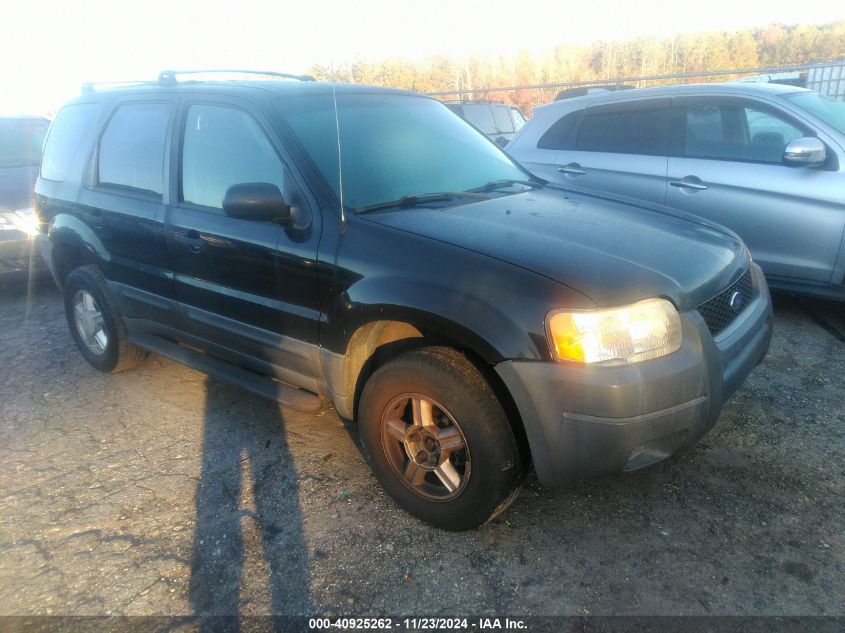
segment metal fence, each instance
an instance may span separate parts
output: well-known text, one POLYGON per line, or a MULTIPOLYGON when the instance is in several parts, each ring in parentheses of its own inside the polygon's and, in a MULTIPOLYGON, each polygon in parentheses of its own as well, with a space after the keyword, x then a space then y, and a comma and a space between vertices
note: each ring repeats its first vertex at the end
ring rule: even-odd
POLYGON ((841 62, 837 64, 829 64, 814 66, 808 69, 806 77, 805 87, 815 90, 830 97, 841 101, 845 101, 845 62, 841 62))
POLYGON ((811 88, 838 100, 845 100, 845 60, 792 66, 739 69, 622 77, 565 82, 542 83, 433 92, 429 94, 448 100, 497 99, 505 97, 507 101, 515 101, 516 93, 531 92, 531 107, 552 101, 558 92, 568 89, 613 86, 630 86, 639 88, 661 85, 723 81, 752 81, 786 83, 811 88))

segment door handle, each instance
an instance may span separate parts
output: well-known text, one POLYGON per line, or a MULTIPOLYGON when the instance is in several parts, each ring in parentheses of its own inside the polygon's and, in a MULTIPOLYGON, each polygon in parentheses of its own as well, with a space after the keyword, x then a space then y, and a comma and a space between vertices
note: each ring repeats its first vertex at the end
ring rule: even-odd
POLYGON ((177 243, 194 253, 198 253, 204 249, 208 244, 207 240, 200 235, 197 231, 193 230, 186 231, 188 232, 174 234, 174 238, 177 243))
POLYGON ((669 184, 674 187, 691 189, 696 190, 704 190, 708 189, 708 186, 700 182, 694 182, 682 180, 680 181, 670 181, 669 184))
POLYGON ((588 172, 577 163, 571 163, 558 169, 559 172, 569 175, 583 175, 588 172))

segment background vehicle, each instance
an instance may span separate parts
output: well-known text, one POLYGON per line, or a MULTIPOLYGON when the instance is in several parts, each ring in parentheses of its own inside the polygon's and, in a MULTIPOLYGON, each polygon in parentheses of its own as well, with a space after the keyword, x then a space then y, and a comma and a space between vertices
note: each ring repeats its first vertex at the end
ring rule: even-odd
POLYGON ((589 86, 569 88, 559 91, 555 97, 555 101, 563 100, 590 95, 617 91, 634 89, 634 86, 619 84, 605 85, 589 86))
POLYGON ((446 106, 451 110, 471 123, 503 148, 525 124, 526 120, 521 111, 515 106, 493 101, 465 101, 461 102, 445 102, 446 106))
POLYGON ((662 207, 636 208, 613 199, 562 192, 534 179, 489 140, 433 99, 404 91, 300 81, 180 82, 168 71, 159 82, 85 93, 60 110, 48 134, 36 194, 37 210, 50 225, 39 241, 63 294, 69 329, 84 358, 101 372, 127 370, 152 350, 305 412, 320 408, 319 395, 331 400, 340 416, 358 421, 364 449, 383 486, 400 505, 427 522, 448 529, 472 528, 503 511, 516 495, 530 462, 547 485, 647 466, 696 441, 714 425, 722 405, 766 352, 771 331, 771 307, 765 281, 739 238, 719 226, 670 213, 662 207))
POLYGON ((610 192, 661 203, 705 217, 735 230, 747 244, 756 262, 762 267, 772 288, 838 299, 845 296, 845 105, 804 89, 780 85, 731 83, 666 87, 601 94, 552 103, 537 109, 531 122, 508 147, 508 152, 535 174, 568 187, 610 192))
POLYGON ((42 268, 42 262, 35 252, 32 237, 38 231, 31 212, 33 189, 37 177, 42 145, 49 123, 45 118, 28 116, 0 116, 0 281, 22 278, 37 268, 42 268))

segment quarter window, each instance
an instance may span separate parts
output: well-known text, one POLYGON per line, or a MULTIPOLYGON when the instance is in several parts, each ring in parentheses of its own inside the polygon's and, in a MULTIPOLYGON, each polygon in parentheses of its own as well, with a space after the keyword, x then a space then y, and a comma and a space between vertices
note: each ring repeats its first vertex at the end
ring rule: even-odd
POLYGON ((556 150, 565 149, 567 141, 580 116, 580 110, 566 115, 554 123, 543 135, 538 142, 537 149, 543 149, 556 150))
POLYGON ((98 184, 161 196, 163 189, 164 152, 171 105, 164 103, 139 103, 120 106, 110 120, 101 138, 98 162, 98 184))
MULTIPOLYGON (((86 139, 90 139, 89 135, 93 128, 100 110, 99 104, 86 103, 70 105, 63 107, 56 116, 49 130, 42 159, 41 170, 41 177, 48 180, 57 181, 62 181, 69 177, 69 173, 78 152, 86 139)), ((90 141, 84 144, 90 149, 92 144, 90 141)))
POLYGON ((277 185, 280 191, 284 192, 284 166, 273 146, 259 125, 252 116, 240 110, 223 106, 193 105, 188 108, 184 138, 182 162, 182 198, 185 202, 222 210, 222 201, 229 187, 236 184, 251 183, 269 183, 277 185))
POLYGON ((576 150, 631 154, 662 155, 667 152, 668 142, 668 109, 639 109, 635 110, 587 113, 580 128, 576 146, 576 150))

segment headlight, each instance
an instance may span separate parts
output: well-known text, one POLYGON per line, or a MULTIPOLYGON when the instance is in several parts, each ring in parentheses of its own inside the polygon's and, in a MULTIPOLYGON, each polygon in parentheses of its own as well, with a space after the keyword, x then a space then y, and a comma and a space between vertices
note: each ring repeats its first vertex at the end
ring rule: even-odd
POLYGON ((667 300, 655 298, 646 300, 627 306, 605 309, 551 312, 547 318, 547 331, 552 349, 558 360, 565 360, 586 363, 597 363, 609 361, 632 363, 655 358, 669 354, 680 348, 682 340, 681 322, 676 308, 667 300))

